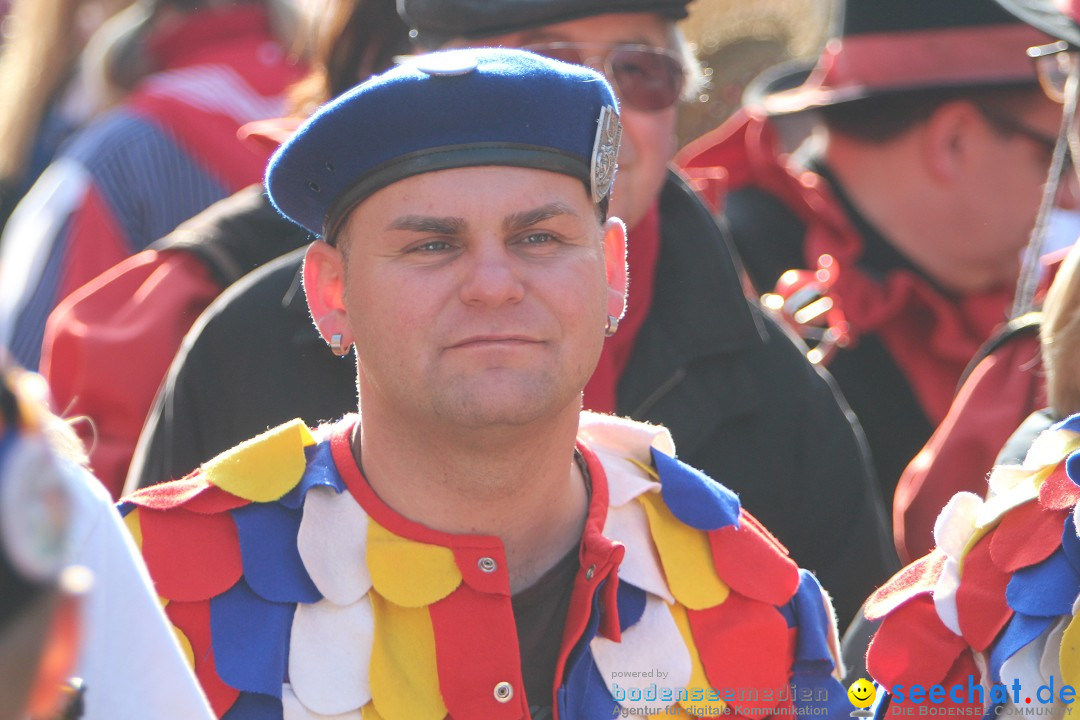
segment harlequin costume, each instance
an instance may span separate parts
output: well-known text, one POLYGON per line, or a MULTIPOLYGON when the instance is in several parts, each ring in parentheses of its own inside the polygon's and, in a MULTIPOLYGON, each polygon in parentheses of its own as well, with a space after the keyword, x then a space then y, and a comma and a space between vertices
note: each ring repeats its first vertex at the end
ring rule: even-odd
MULTIPOLYGON (((843 5, 843 28, 830 42, 813 71, 801 70, 801 84, 791 88, 792 77, 778 78, 756 106, 747 107, 716 130, 689 144, 675 160, 724 211, 736 246, 757 293, 774 293, 793 303, 791 313, 821 296, 833 305, 821 318, 840 343, 826 363, 866 432, 883 492, 887 502, 904 468, 945 415, 963 370, 980 346, 1006 318, 1013 288, 1005 287, 961 297, 947 292, 891 244, 885 228, 877 228, 858 211, 830 169, 816 158, 800 167, 782 152, 775 118, 816 108, 837 106, 903 92, 940 88, 1035 86, 1034 70, 1024 54, 1025 47, 1045 41, 1043 36, 986 0, 940 3, 933 0, 899 3, 888 0, 848 0, 843 5)), ((808 320, 798 327, 807 338, 825 329, 808 320)))
MULTIPOLYGON (((405 519, 380 501, 359 471, 350 446, 357 419, 354 415, 311 433, 299 420, 283 425, 214 459, 187 478, 137 492, 121 506, 199 679, 219 717, 509 718, 530 717, 521 682, 508 578, 500 542, 494 537, 443 534, 405 519)), ((609 718, 625 708, 690 717, 724 711, 758 717, 800 711, 825 713, 850 709, 836 675, 836 636, 828 600, 811 574, 798 570, 775 539, 739 506, 737 496, 674 458, 671 437, 663 428, 584 413, 577 448, 586 460, 591 496, 553 692, 557 718, 609 718), (708 699, 711 687, 722 700, 672 700, 677 692, 708 699), (669 673, 666 678, 623 676, 655 669, 669 673)))
MULTIPOLYGON (((869 649, 867 669, 884 688, 957 684, 983 686, 982 702, 964 704, 980 709, 1017 705, 1039 705, 1038 688, 1055 678, 1054 696, 1063 685, 1080 686, 1080 623, 1073 618, 1080 591, 1080 538, 1077 534, 1077 504, 1080 496, 1080 416, 1073 416, 1038 436, 1021 467, 1000 466, 991 476, 989 500, 967 492, 952 497, 935 524, 936 549, 901 572, 871 597, 865 609, 869 619, 884 619, 869 649), (1008 686, 1008 697, 990 689, 996 684, 1008 686), (1019 680, 1019 693, 1011 688, 1019 680)), ((906 705, 885 700, 878 709, 879 716, 902 713, 906 705)), ((959 704, 947 699, 939 707, 945 708, 959 704)))

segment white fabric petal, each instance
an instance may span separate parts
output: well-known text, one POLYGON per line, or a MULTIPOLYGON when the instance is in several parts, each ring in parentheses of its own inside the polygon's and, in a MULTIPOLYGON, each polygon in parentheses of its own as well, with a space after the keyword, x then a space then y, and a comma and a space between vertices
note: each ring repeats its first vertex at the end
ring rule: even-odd
POLYGON ((675 448, 669 432, 664 428, 612 416, 584 412, 581 417, 579 437, 597 455, 604 467, 608 479, 610 507, 620 507, 645 492, 659 490, 659 484, 634 462, 650 467, 652 463, 650 447, 655 447, 666 454, 674 456, 675 448))
POLYGON ((1063 617, 1052 626, 1045 642, 1042 655, 1039 664, 1040 675, 1044 678, 1054 677, 1060 680, 1062 676, 1060 665, 1060 650, 1064 632, 1071 620, 1071 617, 1063 617))
POLYGON ((656 596, 648 595, 642 617, 637 623, 623 632, 621 642, 616 643, 600 636, 595 637, 590 644, 595 663, 609 690, 622 707, 635 709, 636 713, 658 713, 674 703, 674 699, 659 700, 665 687, 673 692, 688 685, 691 677, 692 663, 689 650, 665 602, 656 596), (636 678, 630 673, 641 673, 636 678))
POLYGON ((290 640, 289 676, 294 693, 307 709, 327 716, 358 710, 371 700, 369 673, 374 634, 374 619, 369 595, 365 595, 360 601, 348 606, 340 606, 326 600, 313 604, 299 604, 294 615, 290 640))
POLYGON ((653 595, 658 596, 670 604, 675 602, 667 585, 660 561, 649 528, 648 521, 644 508, 638 503, 632 502, 622 506, 609 508, 603 532, 606 537, 619 542, 625 546, 625 557, 619 568, 618 574, 621 579, 653 595))
POLYGON ((1075 449, 1080 436, 1072 431, 1062 429, 1058 430, 1046 430, 1039 434, 1028 450, 1022 465, 1025 469, 1036 470, 1049 465, 1055 465, 1075 449))
POLYGON ((283 720, 362 720, 362 711, 356 710, 341 714, 329 715, 316 713, 305 707, 295 695, 290 684, 286 683, 282 688, 283 720))
MULTIPOLYGON (((1047 628, 1036 638, 1003 662, 1000 674, 1002 683, 1011 688, 1015 679, 1020 683, 1020 703, 1015 705, 1010 699, 1008 707, 1027 708, 1047 708, 1051 703, 1040 702, 1037 693, 1041 685, 1049 685, 1049 676, 1044 676, 1041 670, 1042 660, 1047 649, 1048 639, 1060 626, 1060 632, 1064 633, 1064 625, 1058 623, 1047 628), (1024 703, 1026 698, 1031 698, 1031 704, 1024 703)), ((1061 683, 1060 671, 1055 678, 1055 698, 1061 683)), ((1058 642, 1053 649, 1053 654, 1057 654, 1060 643, 1060 635, 1058 635, 1058 642)), ((1047 699, 1045 690, 1042 698, 1047 699)))
POLYGON ((310 489, 307 493, 297 540, 299 553, 310 577, 322 595, 331 602, 342 606, 353 605, 371 589, 371 580, 366 561, 366 546, 368 523, 367 514, 348 491, 338 493, 331 487, 317 486, 310 489))
POLYGON ((976 517, 984 502, 979 496, 969 492, 960 492, 952 496, 935 521, 933 533, 937 547, 949 557, 958 560, 962 558, 964 550, 974 531, 976 517))
POLYGON ((949 557, 945 563, 933 591, 933 598, 937 614, 944 625, 957 636, 962 634, 959 624, 956 597, 960 582, 959 562, 949 557))

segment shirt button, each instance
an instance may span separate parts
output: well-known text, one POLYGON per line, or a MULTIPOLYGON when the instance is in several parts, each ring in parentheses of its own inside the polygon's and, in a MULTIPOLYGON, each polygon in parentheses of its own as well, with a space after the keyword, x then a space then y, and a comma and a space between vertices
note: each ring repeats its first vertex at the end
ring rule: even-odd
POLYGON ((495 685, 493 694, 496 700, 501 703, 509 702, 513 696, 513 686, 508 682, 503 681, 495 685))
POLYGON ((497 568, 497 563, 492 557, 481 557, 478 561, 478 566, 481 571, 485 573, 493 573, 497 568))
POLYGON ((586 571, 585 576, 587 580, 591 580, 594 576, 596 567, 593 563, 586 571))

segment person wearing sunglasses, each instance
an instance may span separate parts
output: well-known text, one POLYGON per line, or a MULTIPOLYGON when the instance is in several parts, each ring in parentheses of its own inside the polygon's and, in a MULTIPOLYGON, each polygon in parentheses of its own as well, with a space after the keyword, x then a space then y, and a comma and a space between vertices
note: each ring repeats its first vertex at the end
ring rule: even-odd
MULTIPOLYGON (((883 496, 891 501, 903 471, 945 416, 964 369, 984 341, 1009 317, 1022 255, 1036 217, 1062 110, 1039 92, 1034 69, 1024 56, 1025 47, 1045 42, 1046 36, 1018 21, 989 0, 847 0, 840 5, 839 23, 816 64, 779 77, 726 125, 690 144, 677 160, 688 174, 707 178, 723 167, 730 182, 724 210, 755 289, 813 345, 812 357, 830 369, 867 433, 883 496), (780 147, 776 130, 788 117, 812 117, 811 139, 792 155, 780 147)), ((921 518, 915 538, 897 535, 897 544, 929 543, 934 514, 921 518)))
MULTIPOLYGON (((683 0, 561 0, 470 3, 453 0, 409 1, 399 5, 421 46, 505 45, 600 69, 616 87, 624 130, 611 211, 627 223, 631 291, 627 310, 584 391, 584 407, 668 425, 683 458, 729 485, 790 550, 797 563, 814 571, 833 596, 842 622, 853 616, 862 598, 894 568, 878 492, 870 477, 860 435, 827 376, 810 366, 785 331, 744 297, 738 263, 709 206, 668 166, 675 149, 675 127, 680 101, 697 93, 699 71, 676 25, 689 4, 683 0)), ((180 476, 264 428, 299 416, 312 423, 341 415, 355 399, 355 378, 349 365, 331 356, 312 329, 297 277, 301 260, 297 253, 244 279, 203 316, 175 360, 142 435, 128 479, 128 490, 180 476)))

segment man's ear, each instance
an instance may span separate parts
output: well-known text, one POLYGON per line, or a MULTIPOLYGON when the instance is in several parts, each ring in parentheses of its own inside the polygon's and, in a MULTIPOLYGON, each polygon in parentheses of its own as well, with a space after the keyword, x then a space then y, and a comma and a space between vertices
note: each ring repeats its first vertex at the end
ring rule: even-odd
POLYGON ((986 126, 978 109, 969 101, 958 100, 941 104, 924 123, 922 148, 924 160, 931 176, 942 182, 950 182, 962 177, 974 153, 984 152, 980 139, 981 135, 992 131, 986 126))
POLYGON ((345 268, 343 254, 339 249, 319 240, 309 245, 305 255, 303 266, 303 285, 311 315, 323 339, 329 344, 335 335, 341 335, 341 346, 346 348, 354 343, 344 306, 345 268))
POLYGON ((628 268, 626 256, 626 228, 621 220, 613 217, 608 219, 603 226, 603 244, 608 292, 608 307, 607 314, 618 319, 622 318, 626 310, 628 286, 628 268))

